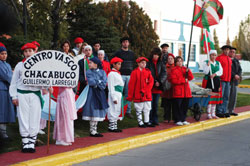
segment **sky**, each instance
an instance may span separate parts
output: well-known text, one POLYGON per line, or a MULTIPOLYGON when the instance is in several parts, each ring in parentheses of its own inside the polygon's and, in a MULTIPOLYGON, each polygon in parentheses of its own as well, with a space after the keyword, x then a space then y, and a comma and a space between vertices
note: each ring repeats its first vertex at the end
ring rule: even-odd
MULTIPOLYGON (((233 41, 239 30, 239 26, 241 21, 246 19, 246 18, 250 12, 250 1, 248 0, 220 0, 224 8, 224 13, 223 18, 220 23, 220 24, 212 26, 211 26, 210 30, 212 33, 214 28, 215 28, 219 39, 219 42, 224 44, 226 42, 227 38, 227 21, 229 18, 229 37, 230 41, 233 41)), ((167 18, 165 19, 170 19, 180 21, 190 22, 191 24, 192 16, 193 12, 194 2, 193 0, 135 0, 136 2, 141 3, 145 1, 151 4, 158 9, 162 11, 163 16, 167 18)))

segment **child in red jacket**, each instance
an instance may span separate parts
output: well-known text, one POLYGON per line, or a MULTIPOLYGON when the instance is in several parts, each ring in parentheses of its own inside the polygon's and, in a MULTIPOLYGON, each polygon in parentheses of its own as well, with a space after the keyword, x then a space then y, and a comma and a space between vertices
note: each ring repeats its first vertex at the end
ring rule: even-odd
POLYGON ((153 125, 149 123, 149 116, 151 108, 152 95, 151 91, 154 83, 154 80, 149 69, 146 69, 146 62, 148 62, 148 59, 144 57, 139 57, 136 61, 138 64, 138 68, 134 69, 131 74, 130 79, 128 86, 128 95, 127 100, 130 101, 134 101, 134 106, 136 110, 136 113, 139 127, 144 127, 142 128, 149 127, 154 127, 153 125), (144 122, 143 124, 142 117, 142 111, 144 114, 144 122))
POLYGON ((192 72, 187 68, 183 66, 183 61, 182 57, 179 56, 175 58, 175 67, 171 70, 170 79, 173 90, 173 105, 176 125, 180 126, 189 124, 190 123, 186 121, 186 116, 188 108, 189 98, 193 97, 192 96, 190 87, 188 81, 192 80, 194 78, 192 72))

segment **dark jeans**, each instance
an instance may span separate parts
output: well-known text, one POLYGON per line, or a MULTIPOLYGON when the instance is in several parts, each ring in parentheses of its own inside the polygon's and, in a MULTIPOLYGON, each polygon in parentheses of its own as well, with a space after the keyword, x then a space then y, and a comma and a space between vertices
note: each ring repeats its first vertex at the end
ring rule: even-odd
POLYGON ((158 117, 157 113, 158 109, 158 104, 160 96, 160 94, 154 94, 153 92, 152 97, 152 106, 151 106, 152 108, 150 112, 150 122, 153 123, 158 123, 158 117))
POLYGON ((173 119, 174 121, 174 116, 172 114, 173 103, 173 99, 162 98, 163 102, 164 114, 164 120, 168 120, 169 121, 173 119))
POLYGON ((187 109, 188 111, 189 98, 174 98, 173 100, 174 102, 173 101, 174 106, 173 104, 174 111, 175 123, 178 122, 184 122, 186 119, 187 109))

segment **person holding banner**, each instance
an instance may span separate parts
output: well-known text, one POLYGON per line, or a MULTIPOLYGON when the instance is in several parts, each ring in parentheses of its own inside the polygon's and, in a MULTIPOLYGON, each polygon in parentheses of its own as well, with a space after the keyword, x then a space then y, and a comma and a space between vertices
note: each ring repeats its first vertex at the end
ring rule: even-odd
POLYGON ((6 140, 9 138, 7 134, 6 125, 7 123, 11 123, 15 122, 15 113, 13 103, 12 105, 12 100, 8 92, 9 91, 10 81, 11 83, 12 71, 11 66, 6 62, 7 56, 7 50, 5 47, 1 46, 0 47, 0 139, 2 139, 6 140))
POLYGON ((221 94, 221 83, 220 77, 223 73, 223 70, 221 65, 220 62, 215 60, 217 56, 217 51, 215 50, 210 50, 209 56, 210 54, 210 60, 206 60, 203 66, 203 70, 205 74, 202 84, 202 87, 212 89, 212 93, 213 92, 218 95, 211 95, 209 101, 207 108, 207 118, 210 119, 215 118, 213 119, 217 119, 219 118, 215 115, 216 105, 222 103, 221 94), (214 88, 212 88, 211 80, 213 80, 214 86, 214 88), (212 75, 210 72, 210 65, 211 67, 212 75))
MULTIPOLYGON (((19 129, 22 140, 22 153, 35 153, 35 144, 40 125, 41 110, 43 106, 43 101, 42 97, 41 92, 42 87, 36 86, 24 85, 22 81, 22 73, 24 69, 24 64, 23 66, 24 61, 35 53, 36 45, 31 43, 27 43, 21 47, 21 49, 25 58, 20 62, 16 65, 11 82, 9 92, 12 99, 13 104, 17 106, 17 113, 19 125, 19 129)), ((51 93, 53 89, 49 88, 49 90, 51 93)))
POLYGON ((122 130, 120 129, 118 129, 117 124, 118 119, 122 119, 124 115, 124 112, 122 112, 122 117, 119 117, 119 116, 123 110, 123 101, 122 94, 124 86, 124 84, 123 80, 119 71, 121 67, 123 60, 117 57, 114 57, 110 62, 113 67, 111 71, 108 76, 108 87, 109 91, 108 96, 108 103, 110 107, 109 107, 107 116, 109 120, 109 125, 108 130, 111 132, 122 132, 122 130))
POLYGON ((72 88, 68 87, 59 87, 58 95, 57 99, 56 112, 54 127, 53 137, 56 141, 56 145, 61 145, 66 146, 71 145, 74 141, 74 120, 77 119, 77 112, 75 104, 75 95, 72 88))
POLYGON ((173 89, 173 108, 175 116, 174 115, 175 124, 179 126, 186 125, 190 124, 190 123, 186 121, 186 116, 188 108, 189 98, 193 97, 192 96, 191 91, 189 84, 189 81, 193 79, 194 77, 190 69, 187 68, 183 66, 183 59, 181 56, 177 56, 175 59, 175 67, 171 70, 170 79, 171 84, 173 89))
MULTIPOLYGON (((74 120, 77 119, 77 112, 75 104, 75 95, 72 88, 70 87, 59 87, 58 90, 57 102, 56 109, 56 113, 54 127, 53 137, 56 141, 56 145, 61 145, 66 146, 71 145, 74 141, 74 120)), ((65 41, 62 45, 62 48, 65 54, 67 54, 73 57, 69 52, 70 48, 70 44, 69 41, 65 41)))
POLYGON ((105 90, 107 82, 107 78, 106 74, 104 70, 102 70, 102 64, 100 60, 96 57, 92 57, 94 58, 89 59, 89 70, 87 70, 86 75, 89 87, 89 91, 88 91, 86 103, 84 104, 83 109, 82 119, 85 120, 90 121, 90 136, 95 137, 103 137, 103 135, 97 132, 97 125, 99 121, 103 121, 105 118, 109 106, 106 99, 105 90))

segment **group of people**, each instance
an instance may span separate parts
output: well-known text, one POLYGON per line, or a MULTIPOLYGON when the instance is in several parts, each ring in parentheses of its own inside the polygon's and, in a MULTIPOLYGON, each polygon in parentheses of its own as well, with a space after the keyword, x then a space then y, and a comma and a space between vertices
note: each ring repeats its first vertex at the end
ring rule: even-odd
POLYGON ((221 55, 217 56, 217 50, 211 50, 209 54, 210 55, 209 60, 206 60, 203 66, 203 70, 205 74, 203 81, 202 87, 211 89, 214 94, 210 96, 210 100, 207 107, 207 111, 208 119, 217 118, 221 118, 233 116, 237 116, 238 114, 234 112, 236 104, 237 96, 237 86, 241 80, 242 70, 239 61, 241 58, 240 54, 236 55, 236 51, 237 49, 229 45, 225 45, 221 47, 222 53, 221 55))
MULTIPOLYGON (((162 98, 161 106, 164 108, 164 120, 168 122, 173 120, 175 124, 180 126, 190 124, 186 121, 189 99, 193 96, 188 82, 194 78, 191 70, 185 67, 181 56, 176 57, 172 54, 168 52, 169 45, 165 43, 158 47, 153 48, 148 59, 140 56, 136 59, 134 52, 129 49, 130 42, 128 37, 124 37, 120 39, 121 48, 113 54, 110 60, 104 50, 101 50, 100 42, 93 43, 93 47, 87 44, 80 36, 74 40, 76 47, 71 50, 71 46, 69 41, 63 42, 61 46, 62 52, 72 57, 78 62, 79 68, 79 83, 77 87, 59 87, 57 91, 57 96, 56 111, 53 137, 56 141, 56 145, 62 145, 66 146, 71 145, 74 141, 74 120, 77 119, 77 114, 82 111, 81 118, 90 122, 90 136, 95 137, 103 137, 103 135, 97 131, 97 123, 106 119, 109 121, 108 130, 111 132, 123 132, 118 127, 117 121, 122 120, 124 116, 129 118, 133 118, 131 111, 131 103, 133 101, 139 127, 143 128, 148 127, 154 127, 159 124, 158 117, 158 105, 160 97, 162 98), (85 92, 87 96, 81 109, 77 110, 75 98, 81 102, 81 97, 85 92)), ((15 122, 14 104, 16 107, 20 134, 22 138, 22 152, 27 153, 35 153, 35 144, 38 133, 43 133, 42 129, 46 126, 46 121, 41 118, 41 111, 43 108, 43 99, 42 95, 56 91, 51 87, 27 86, 22 83, 22 76, 23 64, 25 60, 37 52, 40 46, 38 42, 34 42, 25 44, 22 48, 24 59, 17 64, 12 75, 12 70, 10 66, 6 61, 7 57, 7 48, 0 42, 0 130, 1 137, 8 138, 5 124, 15 122)), ((229 50, 235 51, 235 48, 225 46, 222 47, 223 53, 215 60, 217 54, 214 50, 210 52, 210 60, 206 61, 204 67, 205 79, 203 86, 206 88, 211 88, 214 93, 207 108, 208 118, 225 117, 228 109, 231 115, 236 115, 233 111, 236 99, 232 100, 234 103, 228 103, 229 92, 236 95, 237 80, 240 79, 241 71, 238 60, 232 60, 228 57, 228 53, 233 56, 229 50), (218 111, 215 116, 215 105, 217 105, 218 111), (223 96, 223 102, 221 102, 221 96, 223 96)))

